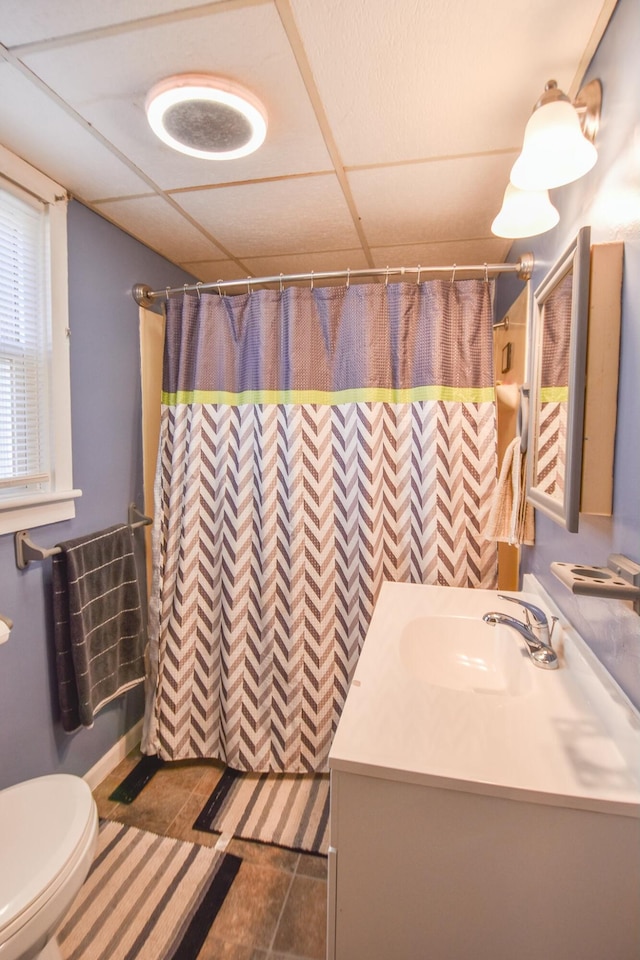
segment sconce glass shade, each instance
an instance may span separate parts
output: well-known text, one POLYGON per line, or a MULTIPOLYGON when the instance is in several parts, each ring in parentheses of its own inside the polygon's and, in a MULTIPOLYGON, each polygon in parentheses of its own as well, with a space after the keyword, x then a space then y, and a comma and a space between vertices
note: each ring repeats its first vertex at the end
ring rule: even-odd
POLYGON ((538 191, 526 191, 520 190, 509 183, 506 189, 501 210, 493 221, 491 229, 494 235, 511 239, 535 236, 551 229, 559 222, 559 213, 550 200, 546 190, 538 191))
POLYGON ((148 95, 145 106, 149 123, 155 134, 170 147, 187 155, 204 159, 227 160, 246 156, 259 148, 266 137, 267 117, 263 106, 250 92, 225 80, 207 75, 186 74, 167 78, 152 88, 148 95))
POLYGON ((540 190, 551 189, 576 180, 588 172, 596 164, 597 152, 593 144, 583 133, 580 118, 574 105, 555 86, 555 81, 549 81, 554 87, 547 86, 547 91, 557 94, 557 98, 544 103, 544 97, 530 118, 526 127, 522 151, 512 169, 510 178, 513 185, 524 190, 540 190))

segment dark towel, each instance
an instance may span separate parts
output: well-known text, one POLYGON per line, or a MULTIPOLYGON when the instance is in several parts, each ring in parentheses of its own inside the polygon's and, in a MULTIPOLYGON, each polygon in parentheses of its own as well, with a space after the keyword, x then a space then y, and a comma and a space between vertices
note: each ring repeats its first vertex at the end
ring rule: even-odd
POLYGON ((63 727, 68 733, 81 726, 92 727, 95 713, 106 704, 144 679, 144 640, 139 589, 131 529, 128 525, 119 525, 95 534, 59 544, 62 552, 52 557, 54 632, 59 696, 63 727))

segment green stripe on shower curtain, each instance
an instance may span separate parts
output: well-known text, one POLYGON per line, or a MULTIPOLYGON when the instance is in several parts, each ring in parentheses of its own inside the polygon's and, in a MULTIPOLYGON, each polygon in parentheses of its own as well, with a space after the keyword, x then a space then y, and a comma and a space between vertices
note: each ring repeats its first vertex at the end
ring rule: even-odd
POLYGON ((246 391, 238 393, 199 390, 170 393, 162 392, 162 403, 171 406, 183 404, 222 404, 232 406, 239 406, 249 404, 284 404, 288 405, 309 404, 332 406, 353 403, 409 403, 427 400, 438 400, 477 403, 494 401, 495 392, 493 387, 453 387, 432 385, 407 389, 368 388, 344 390, 333 393, 313 390, 267 391, 246 391))
POLYGON ((326 770, 329 749, 381 584, 386 579, 464 586, 494 587, 496 582, 496 547, 482 536, 497 475, 492 345, 491 285, 482 281, 420 283, 261 291, 229 298, 206 294, 169 302, 154 533, 154 582, 150 607, 150 662, 157 665, 154 701, 145 718, 144 749, 168 759, 218 757, 237 770, 302 772, 326 770))

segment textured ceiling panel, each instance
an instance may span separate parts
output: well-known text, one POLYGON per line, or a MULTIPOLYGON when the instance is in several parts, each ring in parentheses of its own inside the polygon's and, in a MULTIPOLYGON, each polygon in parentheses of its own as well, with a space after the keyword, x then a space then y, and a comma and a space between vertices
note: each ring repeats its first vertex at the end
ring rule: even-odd
POLYGON ((149 193, 148 185, 87 130, 79 124, 60 106, 18 72, 5 63, 0 62, 0 143, 89 202, 102 197, 108 183, 110 195, 149 193))
POLYGON ((107 3, 91 2, 84 0, 46 0, 40 3, 29 0, 0 0, 0 42, 8 46, 37 42, 120 23, 130 23, 146 18, 196 7, 211 6, 223 0, 134 0, 111 0, 107 3))
POLYGON ((125 0, 0 0, 0 143, 65 186, 72 194, 160 253, 206 280, 270 274, 395 265, 500 261, 508 256, 509 243, 490 234, 530 111, 550 77, 573 94, 615 6, 615 0, 532 0, 516 6, 509 0, 483 4, 470 0, 125 0), (149 89, 162 78, 187 71, 219 74, 248 87, 265 105, 269 118, 268 137, 258 153, 233 161, 205 161, 178 154, 155 138, 147 123, 144 106, 149 89))
POLYGON ((176 200, 212 234, 238 257, 316 252, 356 247, 359 239, 334 175, 327 175, 197 191, 177 195, 176 200))
POLYGON ((348 178, 361 218, 364 232, 370 245, 382 245, 476 238, 488 235, 487 224, 492 212, 499 209, 511 166, 516 154, 462 159, 359 170, 349 173, 348 178))
POLYGON ((493 0, 492 4, 441 0, 390 3, 386 0, 292 0, 294 13, 342 159, 347 166, 480 152, 517 146, 531 107, 552 75, 569 87, 577 61, 589 39, 602 0, 585 0, 580 4, 538 0, 514 6, 512 0, 493 0))
POLYGON ((150 247, 174 262, 205 259, 216 257, 224 258, 224 254, 219 247, 193 226, 162 197, 146 197, 142 198, 116 201, 99 204, 96 210, 139 239, 143 238, 150 247))
POLYGON ((213 14, 195 21, 188 20, 147 28, 142 48, 138 32, 118 34, 24 56, 25 62, 117 147, 127 155, 164 189, 277 176, 331 169, 331 162, 278 14, 270 4, 213 14), (266 142, 257 153, 236 161, 203 161, 176 153, 156 138, 146 120, 144 105, 149 89, 164 77, 191 72, 208 72, 242 83, 262 101, 270 118, 266 142))

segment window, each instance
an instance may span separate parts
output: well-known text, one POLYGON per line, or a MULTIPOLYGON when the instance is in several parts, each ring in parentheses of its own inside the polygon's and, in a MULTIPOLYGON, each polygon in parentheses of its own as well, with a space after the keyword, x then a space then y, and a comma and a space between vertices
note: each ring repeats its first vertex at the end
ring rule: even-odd
POLYGON ((75 515, 74 499, 81 493, 72 488, 69 370, 66 228, 66 194, 59 186, 0 147, 0 534, 67 519, 75 515))

